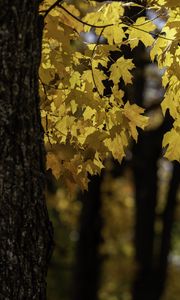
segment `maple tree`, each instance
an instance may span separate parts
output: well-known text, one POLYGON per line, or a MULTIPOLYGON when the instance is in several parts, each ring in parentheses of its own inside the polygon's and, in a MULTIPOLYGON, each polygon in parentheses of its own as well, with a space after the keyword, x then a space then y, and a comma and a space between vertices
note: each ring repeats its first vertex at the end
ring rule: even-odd
POLYGON ((123 81, 125 85, 133 84, 133 78, 132 71, 135 67, 134 62, 130 59, 125 58, 121 50, 121 45, 129 45, 131 49, 137 47, 140 41, 147 47, 151 47, 150 55, 152 60, 157 60, 158 67, 165 69, 162 81, 166 91, 162 106, 163 115, 168 108, 174 120, 173 129, 164 135, 163 145, 166 149, 165 156, 171 160, 180 160, 179 90, 180 80, 179 81, 180 48, 179 44, 180 8, 176 7, 177 1, 163 0, 148 0, 146 8, 142 5, 134 2, 108 2, 98 3, 94 1, 81 1, 81 4, 86 6, 86 13, 82 13, 78 7, 65 1, 59 1, 45 0, 39 11, 44 15, 45 21, 42 55, 42 61, 39 73, 41 86, 40 93, 42 102, 41 107, 41 114, 45 132, 45 142, 48 150, 47 159, 47 167, 52 168, 54 175, 61 178, 71 189, 76 183, 83 189, 87 189, 88 179, 88 174, 93 175, 99 173, 104 166, 103 162, 111 154, 115 159, 122 160, 131 137, 137 141, 138 136, 137 127, 144 129, 148 123, 148 118, 143 115, 144 110, 126 99, 119 83, 123 81), (136 6, 149 10, 153 9, 156 13, 156 17, 152 20, 141 16, 134 22, 125 15, 125 8, 129 6, 136 6), (160 34, 155 33, 156 26, 153 20, 165 16, 167 20, 160 34), (82 33, 94 32, 98 36, 97 43, 85 43, 82 33), (119 51, 119 58, 114 62, 110 55, 112 51, 119 51), (106 95, 105 88, 108 84, 111 89, 110 95, 106 95), (104 43, 100 43, 100 38, 104 38, 104 43))

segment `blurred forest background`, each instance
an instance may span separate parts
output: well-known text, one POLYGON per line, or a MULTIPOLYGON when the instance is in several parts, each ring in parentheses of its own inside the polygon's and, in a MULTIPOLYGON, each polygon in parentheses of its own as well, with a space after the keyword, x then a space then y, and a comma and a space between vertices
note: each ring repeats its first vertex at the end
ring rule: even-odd
MULTIPOLYGON (((180 274, 180 193, 178 189, 180 174, 179 163, 166 161, 162 156, 161 142, 163 134, 172 124, 169 116, 163 119, 160 106, 164 91, 161 86, 161 74, 158 70, 156 65, 149 62, 148 52, 141 44, 131 55, 127 49, 123 50, 127 58, 133 56, 137 67, 134 73, 134 82, 133 89, 126 91, 129 99, 138 99, 138 104, 146 108, 147 114, 150 118, 150 125, 145 132, 139 132, 139 140, 136 145, 132 144, 128 149, 126 158, 121 165, 111 159, 106 162, 106 169, 101 176, 91 178, 88 192, 81 193, 78 189, 70 199, 62 184, 52 180, 52 174, 48 170, 48 185, 47 198, 50 215, 54 228, 55 245, 48 275, 48 300, 159 300, 179 300, 180 288, 179 284, 180 274)), ((82 2, 70 1, 76 4, 84 15, 87 7, 82 2)), ((94 42, 95 37, 92 31, 91 35, 84 37, 89 41, 94 42)), ((159 20, 160 27, 163 20, 159 20)), ((135 15, 137 12, 128 12, 135 15)))
MULTIPOLYGON (((83 197, 77 194, 70 201, 67 196, 65 190, 60 186, 55 194, 48 195, 48 201, 51 220, 53 221, 55 238, 55 247, 53 257, 51 261, 48 277, 48 300, 62 300, 79 299, 73 293, 78 293, 83 296, 87 294, 84 299, 116 300, 130 300, 133 281, 135 275, 136 265, 134 257, 135 252, 134 245, 135 209, 135 190, 132 169, 129 162, 124 168, 120 176, 114 177, 111 167, 112 162, 108 162, 110 170, 105 174, 101 184, 101 199, 91 198, 82 199, 83 197), (82 275, 77 276, 77 267, 82 271, 82 275), (78 288, 83 289, 82 285, 84 285, 84 291, 77 291, 78 288), (95 296, 91 299, 88 294, 95 296), (97 237, 100 233, 101 238, 97 237), (81 254, 79 257, 79 250, 81 254)), ((180 273, 180 207, 177 201, 172 232, 172 248, 168 259, 169 265, 167 281, 165 285, 165 292, 163 300, 178 300, 180 291, 179 283, 180 273)), ((157 219, 155 223, 155 237, 157 246, 162 233, 161 215, 164 208, 170 179, 172 175, 173 164, 162 158, 158 162, 158 205, 156 209, 157 219)), ((180 194, 177 199, 179 201, 180 194)))

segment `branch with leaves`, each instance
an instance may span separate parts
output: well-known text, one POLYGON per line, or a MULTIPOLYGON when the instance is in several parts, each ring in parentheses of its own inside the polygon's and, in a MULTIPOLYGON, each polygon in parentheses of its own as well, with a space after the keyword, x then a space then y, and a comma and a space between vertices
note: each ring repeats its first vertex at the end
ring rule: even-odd
MULTIPOLYGON (((179 94, 180 86, 178 73, 180 52, 178 43, 180 35, 175 27, 176 21, 178 29, 178 22, 175 18, 175 9, 169 9, 169 17, 160 34, 154 33, 156 27, 153 22, 158 18, 164 16, 158 8, 156 16, 151 20, 141 16, 135 21, 124 15, 124 7, 122 3, 114 1, 103 4, 101 8, 96 9, 95 7, 82 18, 80 18, 81 13, 74 5, 57 1, 47 9, 47 0, 41 9, 46 19, 44 34, 40 75, 43 85, 40 90, 43 100, 44 86, 47 94, 46 103, 42 102, 42 118, 43 124, 47 124, 44 118, 48 115, 48 126, 53 129, 51 136, 45 136, 45 142, 52 145, 51 152, 60 145, 69 150, 61 153, 61 160, 55 150, 53 158, 53 164, 63 160, 63 164, 55 172, 60 177, 66 176, 66 180, 71 185, 77 183, 82 189, 87 188, 89 174, 93 175, 99 173, 103 167, 103 161, 111 154, 116 159, 121 161, 125 154, 130 138, 137 140, 137 127, 144 128, 147 124, 147 118, 141 114, 145 111, 136 105, 130 105, 128 98, 125 105, 123 99, 124 93, 119 87, 119 80, 123 81, 125 85, 132 84, 134 63, 131 59, 125 59, 120 50, 120 46, 125 43, 133 50, 140 41, 147 47, 151 47, 151 56, 152 60, 156 59, 160 68, 167 68, 163 78, 163 84, 167 89, 162 106, 163 114, 168 108, 175 121, 172 131, 166 135, 162 145, 167 146, 166 156, 171 159, 179 159, 178 145, 179 141, 179 94), (91 33, 92 29, 98 37, 97 42, 93 44, 86 43, 82 37, 82 32, 91 33), (104 96, 104 88, 103 80, 107 81, 111 87, 111 94, 104 96), (120 55, 116 61, 112 61, 110 54, 113 51, 119 51, 120 55), (109 66, 109 77, 102 71, 109 66), (105 39, 106 43, 100 44, 100 37, 105 39)), ((48 160, 48 165, 52 164, 48 160)))
MULTIPOLYGON (((61 1, 58 0, 48 9, 44 11, 41 11, 41 13, 45 12, 44 17, 45 19, 49 13, 55 8, 60 8, 77 21, 83 24, 92 28, 100 28, 104 29, 108 27, 111 27, 115 25, 114 23, 110 23, 105 25, 92 24, 88 22, 86 22, 72 14, 72 13, 61 4, 59 4, 65 0, 61 1)), ((120 20, 119 25, 122 24, 126 25, 135 29, 141 31, 145 33, 150 33, 148 32, 150 31, 141 29, 142 26, 152 22, 159 18, 161 18, 167 15, 161 12, 155 17, 153 19, 147 20, 143 23, 141 23, 135 26, 136 25, 133 25, 134 20, 133 20, 127 16, 121 16, 119 17, 121 21, 120 20)), ((171 41, 175 41, 172 39, 167 37, 163 35, 165 34, 160 34, 152 32, 151 34, 156 38, 160 38, 171 41)), ((146 10, 146 8, 140 5, 137 6, 143 7, 143 10, 146 10)), ((96 1, 99 2, 105 2, 103 1, 96 1)))

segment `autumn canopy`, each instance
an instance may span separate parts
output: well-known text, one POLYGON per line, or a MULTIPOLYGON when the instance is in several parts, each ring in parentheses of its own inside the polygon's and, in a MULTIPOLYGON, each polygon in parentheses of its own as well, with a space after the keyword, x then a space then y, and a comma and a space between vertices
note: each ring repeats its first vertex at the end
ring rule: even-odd
POLYGON ((129 45, 131 50, 138 46, 140 41, 149 49, 152 61, 157 61, 158 67, 164 70, 164 74, 162 78, 162 83, 166 90, 162 106, 163 115, 168 109, 174 121, 172 130, 164 135, 163 146, 166 150, 165 155, 170 160, 180 160, 180 31, 180 8, 175 0, 148 0, 146 8, 142 5, 131 2, 115 2, 111 1, 99 3, 94 1, 81 1, 82 7, 77 7, 64 1, 45 0, 39 9, 45 20, 42 55, 42 61, 39 74, 40 79, 41 111, 42 119, 45 132, 45 140, 48 151, 48 167, 52 168, 54 175, 63 178, 70 187, 76 183, 83 189, 87 189, 88 174, 94 175, 101 172, 105 158, 111 154, 115 159, 122 160, 131 137, 137 141, 138 135, 137 127, 144 129, 148 124, 148 119, 144 113, 144 109, 135 104, 136 100, 132 103, 127 99, 121 86, 131 85, 133 81, 132 71, 135 67, 133 59, 125 58, 122 51, 122 45, 129 45), (137 6, 142 10, 153 11, 154 15, 152 19, 142 16, 133 20, 125 15, 125 11, 133 6, 137 6), (160 33, 156 28, 155 20, 160 17, 165 21, 160 33), (84 37, 89 33, 96 34, 96 42, 87 43, 84 37), (112 51, 119 51, 118 59, 114 61, 111 55, 112 51), (110 86, 110 94, 106 90, 106 86, 110 86))

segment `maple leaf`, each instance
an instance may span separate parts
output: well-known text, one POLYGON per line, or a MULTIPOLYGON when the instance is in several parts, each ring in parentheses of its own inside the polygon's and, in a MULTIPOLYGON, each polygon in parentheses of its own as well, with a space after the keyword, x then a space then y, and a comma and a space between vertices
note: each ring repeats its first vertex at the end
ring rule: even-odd
MULTIPOLYGON (((105 38, 106 38, 108 43, 109 44, 111 45, 116 44, 120 45, 122 43, 124 36, 123 24, 115 24, 114 26, 105 28, 103 32, 104 39, 105 38)), ((98 32, 97 29, 96 32, 98 32)))
POLYGON ((97 89, 101 95, 103 95, 105 87, 103 83, 103 80, 106 80, 107 76, 104 73, 104 72, 96 68, 94 68, 94 60, 92 63, 93 70, 92 73, 93 71, 94 81, 95 87, 97 87, 97 89))
POLYGON ((145 111, 143 110, 145 109, 141 108, 135 104, 130 105, 130 104, 131 103, 127 102, 124 107, 124 111, 123 113, 125 117, 129 120, 129 125, 132 137, 137 141, 138 132, 137 131, 136 127, 138 127, 144 129, 148 124, 148 118, 144 116, 140 115, 145 111))
POLYGON ((168 132, 164 135, 163 142, 163 147, 167 147, 165 154, 165 157, 169 159, 170 160, 175 160, 180 161, 180 132, 175 130, 173 127, 170 132, 168 132))
POLYGON ((58 155, 53 154, 55 153, 49 152, 47 154, 47 164, 46 166, 48 170, 50 168, 51 169, 54 176, 58 179, 60 177, 61 171, 60 162, 57 156, 58 155))
POLYGON ((153 45, 154 39, 150 33, 156 29, 156 25, 154 24, 149 20, 148 21, 145 17, 141 17, 137 19, 136 22, 131 25, 126 32, 127 33, 129 34, 128 41, 131 47, 131 49, 134 49, 139 43, 140 40, 146 47, 153 45))
POLYGON ((118 59, 117 60, 110 68, 110 75, 109 79, 112 80, 115 85, 117 85, 119 82, 121 77, 123 79, 126 84, 131 83, 132 83, 132 77, 133 77, 130 71, 134 68, 134 63, 133 65, 132 59, 125 59, 124 56, 123 56, 118 59))
MULTIPOLYGON (((156 40, 151 50, 150 55, 152 60, 154 60, 157 55, 159 58, 163 58, 161 56, 171 45, 174 38, 175 40, 177 32, 176 28, 169 28, 168 26, 164 26, 162 30, 162 31, 166 38, 164 39, 160 37, 156 40)), ((158 62, 160 63, 160 59, 158 62)))
MULTIPOLYGON (((122 16, 124 12, 124 9, 121 2, 113 2, 109 3, 106 3, 102 5, 102 7, 95 12, 91 12, 86 15, 82 20, 93 25, 97 25, 102 26, 110 24, 116 24, 120 22, 120 16, 122 16)), ((85 25, 84 29, 88 31, 89 31, 89 27, 85 25)))
POLYGON ((160 4, 163 5, 167 6, 169 8, 177 8, 177 0, 165 0, 163 1, 161 0, 160 4))
POLYGON ((125 155, 123 142, 121 138, 121 136, 116 133, 114 138, 109 138, 104 140, 104 143, 105 145, 109 150, 112 154, 112 156, 120 162, 122 161, 122 159, 125 155))
POLYGON ((104 166, 100 158, 100 154, 96 151, 93 162, 99 169, 99 174, 101 170, 101 169, 105 167, 104 166))

